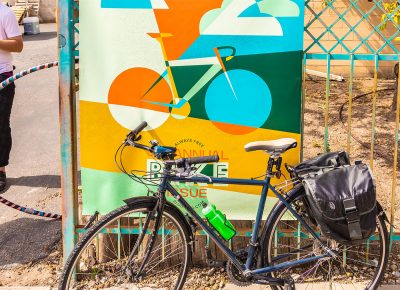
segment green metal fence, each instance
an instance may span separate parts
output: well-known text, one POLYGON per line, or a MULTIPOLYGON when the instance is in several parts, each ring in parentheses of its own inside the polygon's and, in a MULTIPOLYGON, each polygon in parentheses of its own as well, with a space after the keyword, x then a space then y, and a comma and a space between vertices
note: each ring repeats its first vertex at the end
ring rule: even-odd
MULTIPOLYGON (((347 149, 351 155, 352 113, 353 87, 356 65, 368 61, 373 62, 374 85, 373 89, 372 114, 370 145, 370 164, 373 168, 375 156, 375 139, 377 92, 379 80, 378 73, 382 65, 400 61, 399 50, 396 41, 400 33, 400 23, 396 23, 400 11, 400 7, 394 2, 394 9, 389 9, 386 4, 394 1, 376 0, 372 1, 360 0, 307 0, 305 6, 306 11, 304 69, 315 61, 319 62, 324 67, 323 72, 326 76, 324 114, 324 150, 328 151, 331 144, 329 122, 329 109, 331 94, 331 72, 335 67, 334 62, 339 61, 346 63, 344 70, 348 73, 348 98, 347 149)), ((60 53, 60 108, 62 167, 63 230, 64 254, 65 259, 72 250, 76 240, 77 232, 82 232, 82 226, 78 226, 77 185, 77 167, 76 106, 75 99, 77 83, 75 61, 75 57, 79 56, 79 43, 77 37, 79 31, 78 2, 71 0, 58 0, 58 18, 60 53)), ((395 219, 395 200, 397 176, 397 160, 400 101, 400 95, 397 95, 396 125, 392 135, 394 140, 393 157, 393 172, 392 181, 390 219, 392 225, 395 219)), ((391 226, 391 234, 392 240, 400 240, 399 236, 395 235, 393 226, 391 226)), ((248 235, 249 231, 242 234, 248 235)), ((304 96, 303 105, 306 100, 304 96)))
MULTIPOLYGON (((372 1, 354 0, 333 0, 317 1, 307 0, 305 5, 306 11, 305 36, 306 41, 304 63, 304 69, 314 60, 322 62, 325 67, 324 72, 326 74, 324 116, 324 150, 328 152, 331 144, 329 128, 329 109, 331 94, 331 73, 334 61, 339 61, 347 63, 341 65, 342 69, 348 76, 348 105, 347 136, 347 151, 351 155, 353 94, 353 87, 355 75, 355 67, 357 63, 373 62, 373 96, 371 108, 365 108, 372 111, 372 119, 370 131, 370 167, 373 168, 375 159, 376 123, 377 92, 379 82, 378 75, 381 65, 389 63, 393 65, 400 60, 399 46, 395 44, 400 34, 400 6, 398 1, 388 1, 376 0, 372 1)), ((395 201, 397 177, 397 161, 399 121, 399 101, 397 101, 395 128, 392 133, 394 141, 393 151, 387 153, 393 155, 393 162, 392 189, 389 197, 391 201, 390 216, 390 221, 393 226, 395 219, 395 201)), ((399 240, 399 236, 394 235, 394 227, 391 225, 391 234, 392 240, 399 240)), ((304 97, 303 106, 306 101, 304 97)))

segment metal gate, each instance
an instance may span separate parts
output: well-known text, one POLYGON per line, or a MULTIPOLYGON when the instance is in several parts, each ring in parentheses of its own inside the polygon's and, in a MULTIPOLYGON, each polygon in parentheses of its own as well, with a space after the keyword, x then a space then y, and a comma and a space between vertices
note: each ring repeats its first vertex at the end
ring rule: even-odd
MULTIPOLYGON (((364 109, 371 111, 371 121, 369 131, 369 164, 372 169, 376 160, 376 137, 377 117, 378 89, 380 81, 379 75, 390 74, 394 77, 393 70, 395 64, 399 62, 399 46, 396 42, 400 43, 400 1, 390 1, 376 0, 372 1, 350 0, 328 0, 322 1, 306 0, 305 43, 304 68, 308 68, 316 62, 325 75, 325 97, 323 111, 323 151, 329 151, 335 141, 330 138, 330 106, 332 99, 332 80, 342 80, 342 77, 333 75, 332 70, 338 71, 345 74, 348 85, 348 100, 346 132, 347 138, 347 151, 351 156, 352 152, 352 123, 355 77, 357 73, 357 65, 364 66, 370 64, 370 72, 373 76, 372 95, 372 101, 370 107, 364 109)), ((386 153, 392 156, 392 166, 391 191, 384 194, 390 201, 390 223, 394 225, 395 219, 396 185, 399 179, 397 175, 398 134, 399 130, 399 100, 395 107, 395 126, 390 134, 393 141, 393 150, 386 153)), ((391 234, 392 240, 398 240, 400 236, 394 235, 394 227, 391 225, 391 234)), ((303 107, 307 106, 306 91, 303 100, 303 107)), ((400 99, 399 93, 395 98, 400 99)), ((366 72, 361 72, 364 76, 366 72)), ((305 83, 304 88, 308 87, 305 83)))

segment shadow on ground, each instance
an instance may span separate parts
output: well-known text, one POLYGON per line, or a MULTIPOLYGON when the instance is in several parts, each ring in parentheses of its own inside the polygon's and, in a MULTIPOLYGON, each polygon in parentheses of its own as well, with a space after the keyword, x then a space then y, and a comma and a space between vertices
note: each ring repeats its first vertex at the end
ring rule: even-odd
POLYGON ((0 225, 0 266, 3 266, 13 264, 23 264, 37 261, 46 257, 50 254, 55 245, 61 240, 61 221, 57 220, 48 220, 24 218, 21 218, 16 220, 9 222, 0 225))
MULTIPOLYGON (((61 180, 60 175, 38 175, 34 176, 29 176, 11 177, 7 177, 7 189, 12 186, 21 186, 32 187, 55 188, 61 188, 61 180)), ((78 179, 78 184, 81 184, 81 179, 80 172, 79 170, 77 175, 78 179)))
POLYGON ((56 32, 50 31, 52 32, 43 32, 39 34, 33 35, 23 35, 23 38, 24 42, 29 41, 36 41, 47 40, 52 39, 57 37, 57 32, 56 32))
POLYGON ((14 178, 13 177, 7 178, 8 187, 9 186, 14 186, 12 185, 21 186, 34 187, 55 188, 60 188, 61 184, 60 177, 59 175, 39 175, 35 176, 22 176, 14 178))

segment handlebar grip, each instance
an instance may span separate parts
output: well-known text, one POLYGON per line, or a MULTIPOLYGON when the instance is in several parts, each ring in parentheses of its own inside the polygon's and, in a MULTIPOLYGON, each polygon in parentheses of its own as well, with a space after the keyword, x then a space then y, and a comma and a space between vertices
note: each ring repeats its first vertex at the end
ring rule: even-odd
POLYGON ((193 164, 211 163, 218 162, 219 160, 219 156, 217 155, 211 155, 213 156, 209 156, 197 157, 187 158, 187 162, 192 165, 193 164))
POLYGON ((185 168, 195 164, 212 163, 217 162, 219 161, 219 157, 218 155, 215 155, 211 156, 196 157, 188 158, 180 158, 176 160, 169 160, 165 161, 165 164, 170 165, 174 165, 179 168, 185 168))
POLYGON ((137 135, 139 133, 148 126, 148 123, 145 121, 143 121, 140 125, 133 130, 131 132, 132 135, 137 135))

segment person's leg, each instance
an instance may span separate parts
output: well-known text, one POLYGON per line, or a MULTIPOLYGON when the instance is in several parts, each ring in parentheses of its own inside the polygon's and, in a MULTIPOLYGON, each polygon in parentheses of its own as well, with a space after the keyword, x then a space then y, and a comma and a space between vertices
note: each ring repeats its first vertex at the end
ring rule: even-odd
POLYGON ((15 91, 15 87, 13 84, 0 91, 0 192, 6 187, 6 181, 5 168, 9 162, 9 158, 12 145, 11 131, 10 122, 10 118, 11 112, 15 91))

